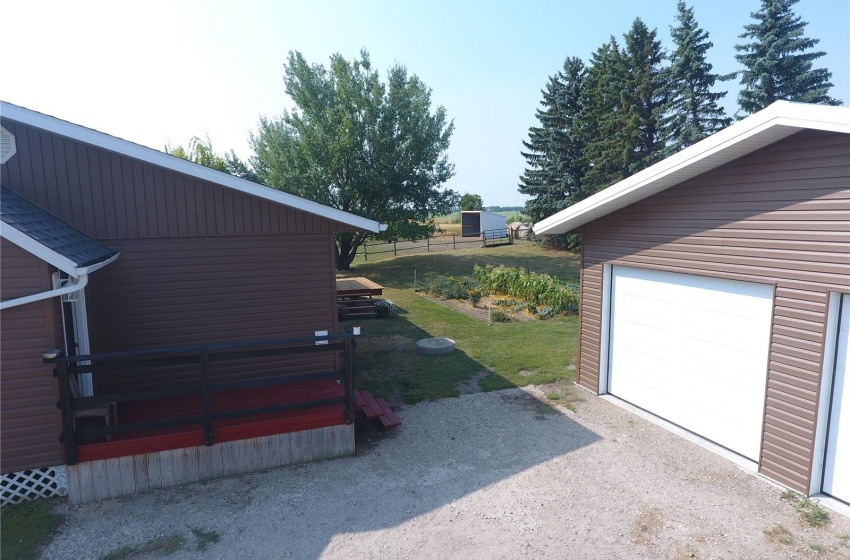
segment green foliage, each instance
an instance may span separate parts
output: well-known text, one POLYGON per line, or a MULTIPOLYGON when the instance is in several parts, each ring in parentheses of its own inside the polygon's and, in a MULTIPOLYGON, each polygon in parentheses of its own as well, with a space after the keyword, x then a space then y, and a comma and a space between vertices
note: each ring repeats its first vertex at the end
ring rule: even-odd
POLYGON ((492 309, 490 312, 490 318, 493 322, 502 323, 512 322, 512 317, 507 313, 501 310, 497 309, 492 309))
POLYGON ((2 520, 2 531, 0 531, 0 557, 7 559, 34 560, 40 557, 40 549, 50 542, 54 533, 63 520, 63 516, 54 512, 55 500, 40 499, 15 505, 7 505, 0 510, 0 520, 2 520))
POLYGON ((729 79, 711 72, 713 67, 706 59, 707 52, 714 44, 708 40, 709 34, 698 25, 692 8, 688 7, 683 0, 677 3, 677 26, 670 29, 675 48, 670 57, 671 62, 669 76, 671 90, 666 109, 668 115, 665 125, 665 135, 669 140, 666 153, 671 154, 681 150, 726 127, 731 123, 731 118, 725 117, 725 110, 717 103, 725 96, 727 92, 712 92, 711 89, 718 80, 729 79))
POLYGON ((553 308, 551 314, 562 311, 574 311, 578 309, 578 291, 575 287, 563 284, 548 274, 543 274, 515 268, 486 266, 479 266, 475 265, 473 275, 481 288, 498 294, 502 294, 525 300, 530 304, 537 307, 548 307, 553 308))
POLYGON ((584 153, 585 143, 574 122, 581 111, 581 97, 586 71, 583 63, 580 59, 572 57, 565 60, 561 71, 550 77, 543 92, 543 100, 535 115, 540 125, 529 128, 529 139, 522 142, 526 150, 521 152, 527 163, 526 170, 520 179, 519 192, 531 196, 526 205, 526 211, 533 221, 538 221, 555 213, 582 198, 581 180, 586 171, 584 153))
POLYGON ((398 310, 396 305, 392 301, 388 299, 380 299, 375 302, 375 310, 376 314, 380 317, 387 317, 391 316, 396 315, 398 310))
POLYGON ((745 32, 738 37, 751 42, 736 45, 736 58, 745 68, 738 72, 743 87, 738 96, 738 103, 744 114, 754 113, 766 107, 775 101, 782 100, 831 105, 840 105, 841 101, 829 96, 831 72, 823 68, 813 69, 813 62, 826 52, 810 50, 820 41, 803 36, 806 23, 792 11, 793 6, 800 0, 762 0, 760 9, 750 15, 756 22, 744 26, 745 32))
POLYGON ((467 193, 462 195, 459 202, 459 207, 461 211, 468 211, 483 210, 484 208, 482 197, 480 195, 467 193))
POLYGON ((787 490, 781 495, 781 499, 788 501, 800 514, 801 518, 810 525, 818 527, 826 525, 829 521, 829 514, 815 502, 791 490, 787 490))
MULTIPOLYGON (((297 107, 277 119, 261 118, 257 133, 251 135, 250 143, 255 153, 250 162, 262 183, 341 210, 365 216, 389 225, 382 239, 421 238, 435 230, 433 216, 448 213, 458 202, 457 193, 440 187, 454 174, 454 167, 446 158, 453 127, 443 106, 431 111, 431 91, 416 75, 409 75, 404 65, 390 67, 385 83, 373 67, 365 49, 358 60, 348 61, 338 54, 331 56, 329 67, 309 64, 299 52, 290 52, 285 68, 285 90, 297 107)), ((359 232, 338 234, 336 246, 337 268, 347 270, 368 234, 359 232)))
POLYGON ((472 300, 473 305, 477 303, 483 295, 480 289, 468 278, 460 278, 440 276, 436 276, 424 285, 423 289, 428 293, 446 299, 472 300))
POLYGON ((186 149, 181 145, 174 147, 167 145, 165 151, 171 155, 248 180, 258 182, 257 176, 236 155, 234 151, 222 156, 215 152, 210 139, 208 135, 203 138, 195 136, 191 138, 186 149))

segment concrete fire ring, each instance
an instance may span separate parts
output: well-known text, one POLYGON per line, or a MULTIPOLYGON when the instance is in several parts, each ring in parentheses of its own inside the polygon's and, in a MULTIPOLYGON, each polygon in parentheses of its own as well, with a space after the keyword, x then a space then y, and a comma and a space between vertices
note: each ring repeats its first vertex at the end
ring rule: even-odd
POLYGON ((422 339, 416 342, 416 349, 420 354, 429 355, 442 355, 454 352, 456 345, 455 341, 451 339, 440 337, 430 338, 422 339))

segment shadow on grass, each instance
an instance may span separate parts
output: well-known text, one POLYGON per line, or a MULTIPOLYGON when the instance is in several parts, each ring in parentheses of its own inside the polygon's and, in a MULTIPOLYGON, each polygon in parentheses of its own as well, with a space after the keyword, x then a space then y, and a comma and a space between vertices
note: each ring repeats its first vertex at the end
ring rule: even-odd
POLYGON ((357 341, 355 356, 356 386, 386 398, 393 404, 413 404, 426 399, 458 396, 460 384, 468 381, 481 372, 487 371, 486 380, 489 386, 504 388, 517 387, 508 380, 488 370, 486 366, 469 356, 460 347, 450 354, 434 356, 419 354, 414 346, 418 340, 444 335, 427 331, 405 318, 407 311, 399 306, 397 317, 366 322, 344 321, 339 324, 341 328, 361 323, 363 334, 357 341))

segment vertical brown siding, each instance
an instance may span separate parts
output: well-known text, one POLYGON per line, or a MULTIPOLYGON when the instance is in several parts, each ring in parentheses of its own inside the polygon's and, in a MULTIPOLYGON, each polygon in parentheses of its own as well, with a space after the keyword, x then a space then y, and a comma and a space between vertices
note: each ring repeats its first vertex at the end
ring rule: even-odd
POLYGON ((846 134, 804 131, 579 228, 584 243, 581 359, 578 382, 588 388, 598 388, 602 276, 601 267, 606 263, 764 283, 776 286, 760 472, 797 490, 807 491, 810 478, 822 364, 827 299, 830 291, 850 291, 850 139, 846 134))
MULTIPOLYGON (((90 313, 92 350, 99 352, 165 347, 233 341, 312 336, 316 330, 336 331, 335 277, 329 252, 333 240, 330 234, 283 235, 121 240, 112 243, 112 248, 121 252, 121 258, 92 275, 88 289, 90 313)), ((286 361, 277 358, 253 363, 252 369, 217 367, 220 376, 257 376, 295 371, 311 371, 334 368, 334 358, 327 354, 306 354, 286 361)), ((162 372, 158 375, 145 375, 144 384, 125 379, 102 380, 99 390, 111 390, 197 379, 195 370, 183 372, 162 372)))
MULTIPOLYGON (((0 383, 2 387, 0 409, 0 453, 2 474, 28 469, 61 464, 60 449, 58 441, 59 426, 52 368, 41 363, 42 350, 56 347, 55 327, 57 323, 56 300, 45 300, 6 309, 0 312, 0 383)), ((49 265, 4 239, 0 239, 0 251, 3 260, 0 269, 0 298, 5 301, 51 289, 49 265)))
MULTIPOLYGON (((17 154, 0 167, 1 184, 121 254, 115 262, 93 273, 86 289, 92 351, 101 352, 244 340, 259 340, 311 335, 317 330, 337 331, 333 232, 352 230, 349 226, 189 176, 4 119, 3 126, 16 137, 17 154)), ((54 381, 39 357, 45 346, 56 346, 54 329, 61 326, 54 301, 31 306, 3 313, 3 344, 11 349, 3 354, 3 469, 59 463, 55 412, 54 381), (22 406, 7 403, 7 359, 13 347, 22 361, 35 360, 35 366, 21 366, 22 378, 39 380, 40 393, 22 406), (28 343, 15 339, 27 331, 33 335, 28 343)), ((334 355, 304 355, 285 361, 260 360, 237 367, 219 367, 215 373, 221 377, 253 377, 279 373, 331 369, 337 364, 334 355)), ((132 382, 124 378, 99 379, 95 390, 120 390, 143 385, 165 385, 185 382, 194 371, 161 371, 132 382)), ((8 265, 4 245, 3 264, 4 295, 15 283, 16 267, 8 265)), ((47 265, 35 259, 43 273, 47 265)), ((29 288, 35 284, 20 277, 29 288)))
POLYGON ((184 235, 211 236, 350 231, 351 227, 185 175, 4 119, 3 126, 16 138, 17 154, 1 167, 0 176, 2 184, 86 234, 107 244, 113 239, 178 237, 184 235), (237 222, 236 213, 244 207, 253 207, 254 211, 242 214, 237 222))

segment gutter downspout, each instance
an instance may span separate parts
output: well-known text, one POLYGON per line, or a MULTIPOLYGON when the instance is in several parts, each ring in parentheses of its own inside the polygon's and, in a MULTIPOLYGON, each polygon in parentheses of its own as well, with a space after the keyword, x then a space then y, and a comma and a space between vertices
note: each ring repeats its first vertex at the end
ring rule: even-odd
POLYGON ((88 282, 88 274, 81 274, 77 279, 77 281, 63 287, 27 296, 0 302, 0 311, 9 308, 71 293, 84 289, 88 282))

